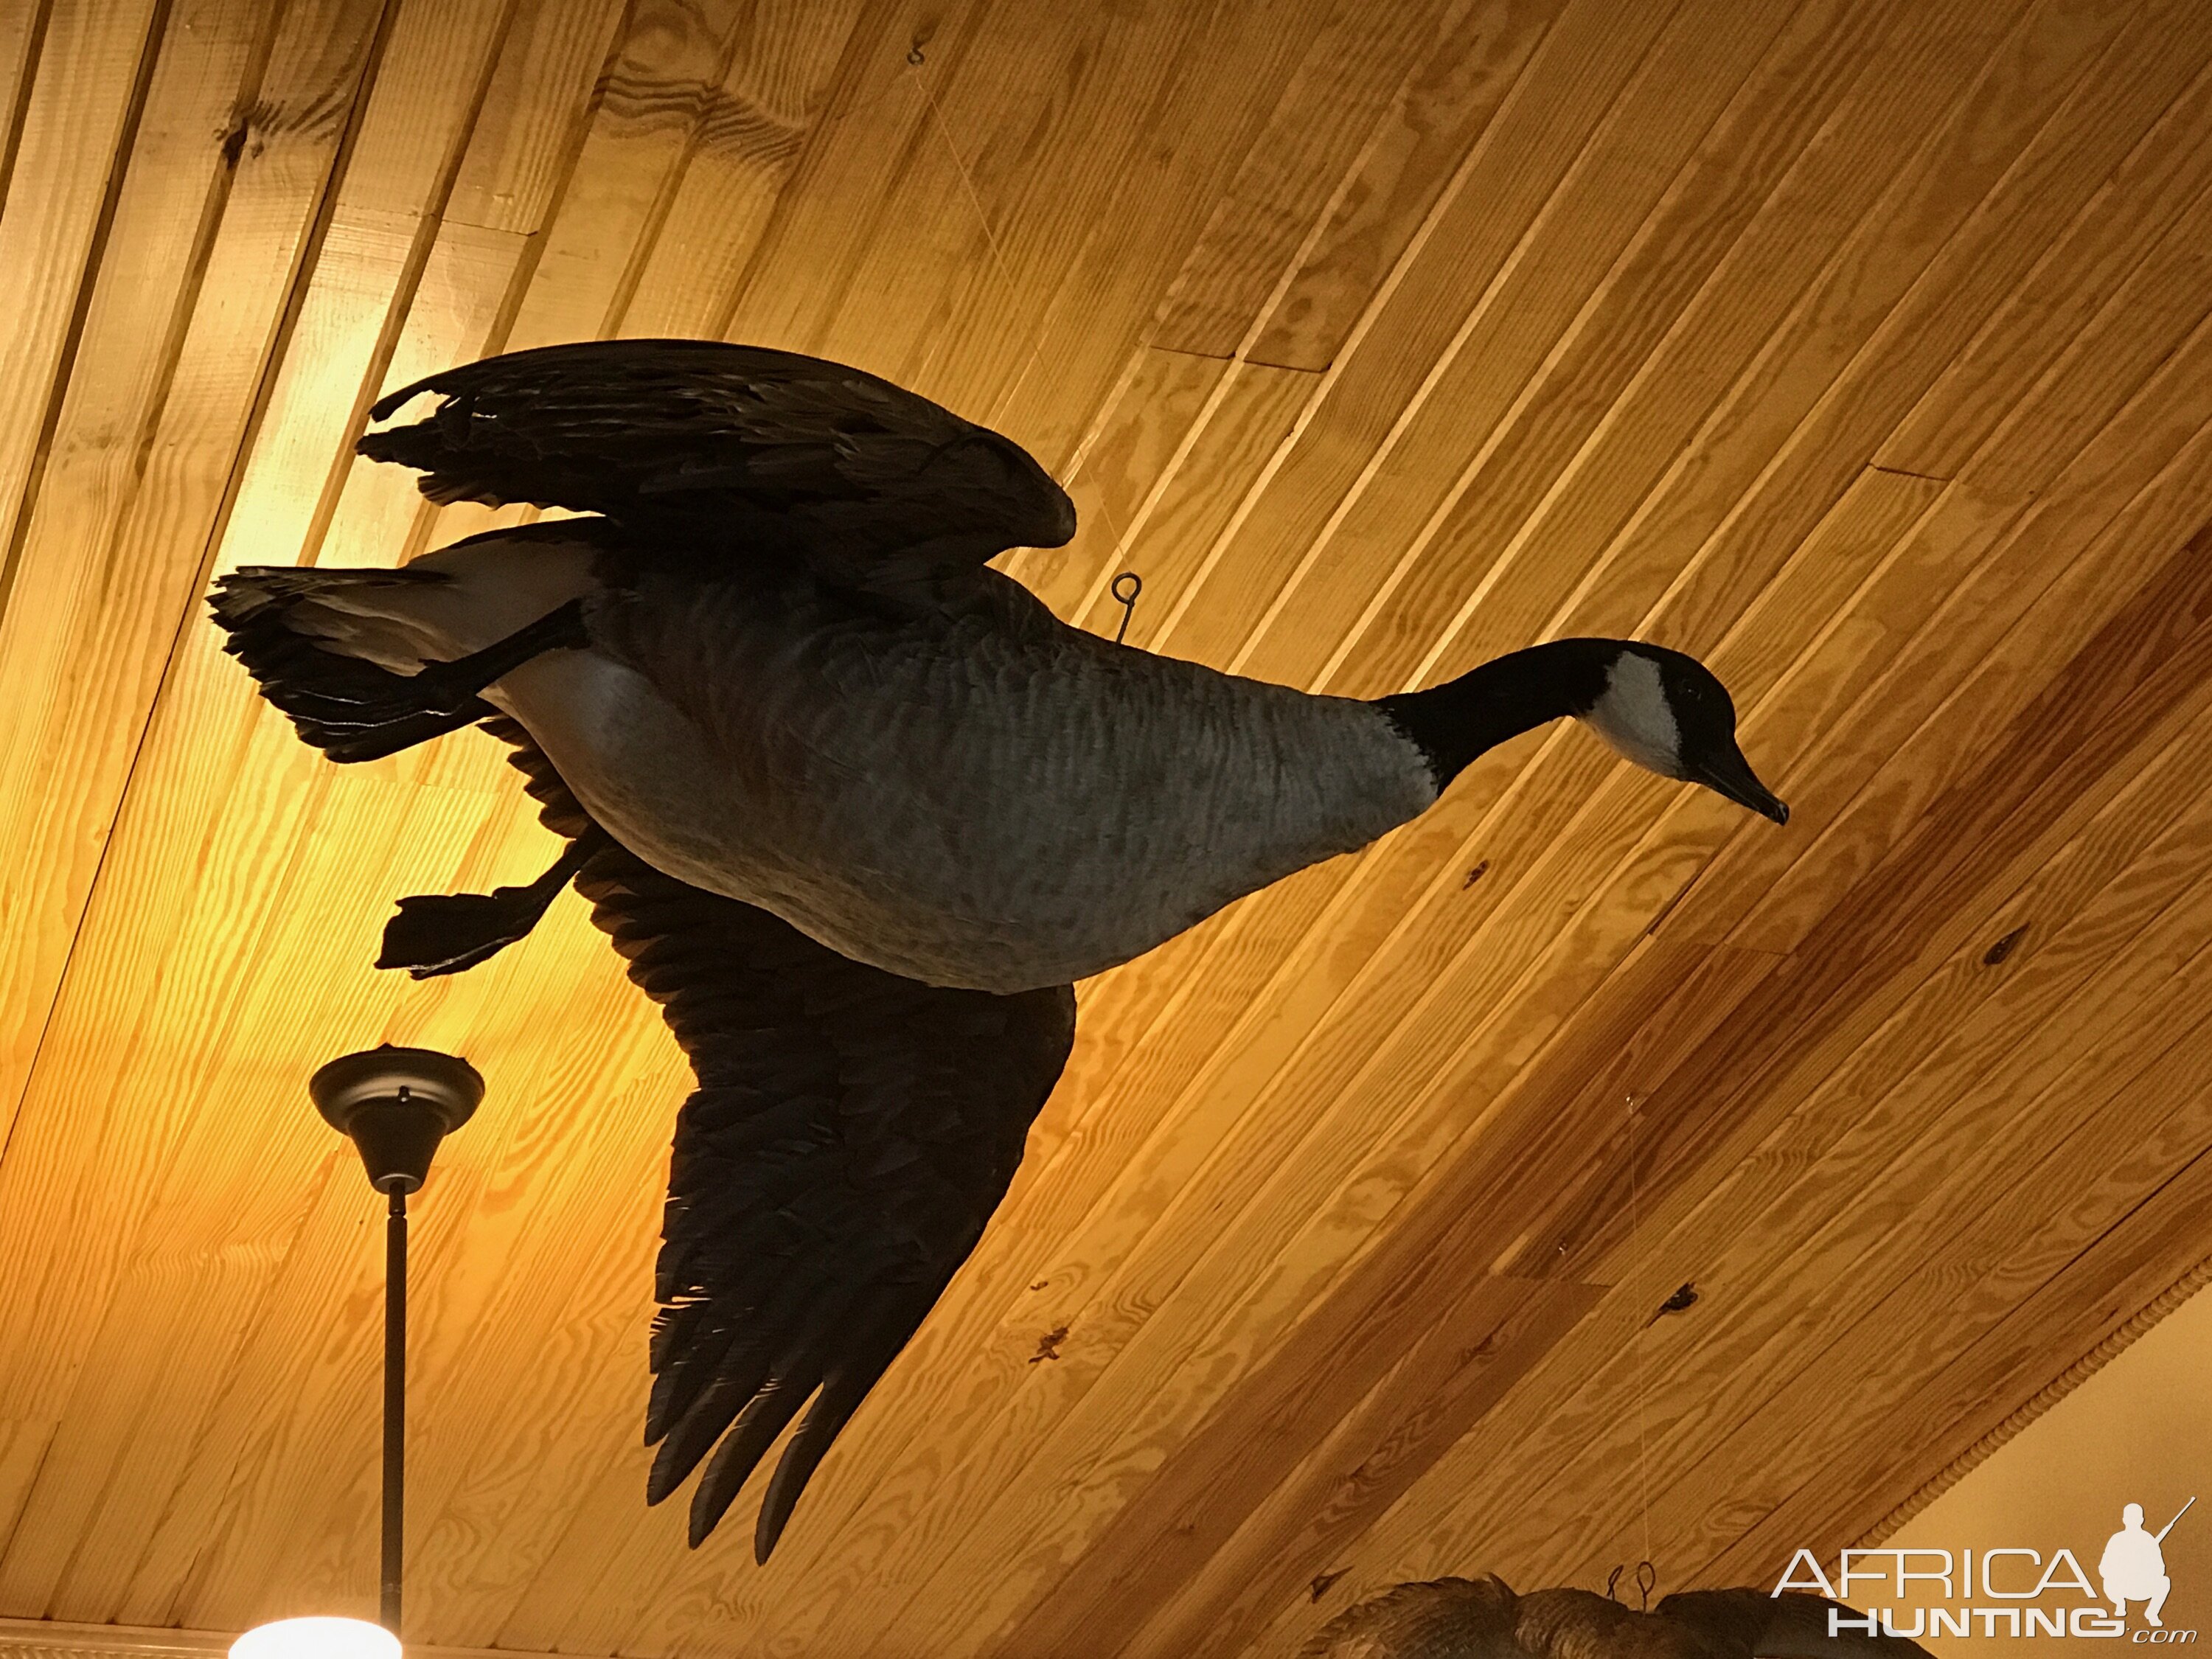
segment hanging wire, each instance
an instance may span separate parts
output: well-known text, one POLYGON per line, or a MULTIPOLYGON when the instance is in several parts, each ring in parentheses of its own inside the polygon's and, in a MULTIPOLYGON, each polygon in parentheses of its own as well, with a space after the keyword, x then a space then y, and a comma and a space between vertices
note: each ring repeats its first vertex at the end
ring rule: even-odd
MULTIPOLYGON (((926 79, 918 71, 908 76, 939 139, 954 166, 982 232, 993 264, 1011 300, 1018 287, 964 156, 926 79)), ((1012 384, 1000 399, 1001 407, 1012 401, 1042 353, 1045 337, 1040 329, 1012 384)), ((1103 490, 1097 503, 1119 550, 1127 540, 1103 490)), ((1115 578, 1113 595, 1124 607, 1117 642, 1125 635, 1137 591, 1134 587, 1126 599, 1119 590, 1123 577, 1115 578)), ((904 58, 911 70, 919 71, 927 62, 921 41, 914 40, 904 58)), ((1083 465, 1080 459, 1059 483, 1063 489, 1071 489, 1083 465)), ((1141 579, 1130 572, 1123 574, 1140 589, 1141 579)))
MULTIPOLYGON (((915 72, 908 78, 922 100, 935 131, 951 158, 981 228, 991 258, 1010 300, 1018 289, 1010 267, 967 162, 924 76, 915 72)), ((1008 403, 1024 380, 1042 351, 1044 338, 1040 329, 1012 384, 1000 401, 1008 403)), ((905 60, 917 72, 927 61, 919 40, 911 45, 905 60)))
MULTIPOLYGON (((1641 1503, 1644 1565, 1651 1565, 1650 1506, 1647 1413, 1648 1377, 1644 1327, 1638 1327, 1631 1338, 1635 1348, 1635 1382, 1637 1399, 1638 1475, 1641 1503)), ((1626 1111, 1626 1147, 1630 1189, 1631 1232, 1631 1278, 1642 1290, 1642 1238, 1640 1223, 1640 1182, 1637 1140, 1637 1113, 1633 1094, 1624 1097, 1626 1111)), ((1638 1568, 1638 1583, 1642 1583, 1643 1568, 1638 1568)))
MULTIPOLYGON (((1639 1611, 1649 1613, 1650 1596, 1657 1583, 1657 1570, 1651 1558, 1650 1512, 1647 1412, 1648 1380, 1644 1333, 1651 1322, 1647 1321, 1631 1334, 1635 1353, 1635 1382, 1638 1437, 1638 1462, 1644 1557, 1636 1565, 1634 1578, 1638 1591, 1639 1611)), ((1624 1097, 1626 1116, 1626 1147, 1630 1189, 1630 1282, 1640 1287, 1644 1278, 1640 1208, 1640 1179, 1637 1139, 1638 1118, 1633 1094, 1624 1097)), ((1606 1595, 1617 1601, 1616 1588, 1625 1567, 1617 1565, 1607 1577, 1606 1595)))

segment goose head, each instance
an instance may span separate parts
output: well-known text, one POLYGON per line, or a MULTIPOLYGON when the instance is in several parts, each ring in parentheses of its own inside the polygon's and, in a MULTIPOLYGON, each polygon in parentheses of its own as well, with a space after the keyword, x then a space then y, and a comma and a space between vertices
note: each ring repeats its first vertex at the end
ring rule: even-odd
POLYGON ((1378 700, 1375 706, 1426 757, 1439 789, 1482 751, 1534 726, 1560 717, 1577 717, 1625 759, 1665 777, 1698 784, 1779 824, 1787 822, 1788 807, 1759 780, 1737 744, 1734 702, 1718 678, 1694 657, 1645 641, 1570 638, 1501 656, 1442 686, 1378 700))
POLYGON ((1579 718, 1623 758, 1663 776, 1699 784, 1778 824, 1787 823, 1788 807, 1760 782, 1738 746, 1735 705, 1723 684, 1701 662, 1682 653, 1642 642, 1609 641, 1615 647, 1605 666, 1604 687, 1579 718))

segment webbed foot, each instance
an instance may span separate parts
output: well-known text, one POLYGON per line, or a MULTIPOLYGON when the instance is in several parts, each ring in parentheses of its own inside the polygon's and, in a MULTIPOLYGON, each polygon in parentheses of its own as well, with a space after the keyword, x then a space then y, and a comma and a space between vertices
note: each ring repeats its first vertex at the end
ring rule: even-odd
POLYGON ((460 971, 486 960, 500 950, 527 936, 557 896, 593 854, 608 843, 604 833, 595 829, 570 843, 544 874, 527 884, 496 888, 491 894, 417 895, 399 898, 398 914, 387 921, 376 966, 380 969, 405 969, 416 980, 460 971))

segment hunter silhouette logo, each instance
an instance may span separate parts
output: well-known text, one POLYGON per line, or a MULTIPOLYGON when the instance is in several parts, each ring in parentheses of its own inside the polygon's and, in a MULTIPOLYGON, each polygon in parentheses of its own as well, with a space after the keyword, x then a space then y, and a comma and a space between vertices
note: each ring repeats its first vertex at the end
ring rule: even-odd
POLYGON ((2172 1588, 2166 1571, 2161 1547, 2164 1539, 2195 1501, 2193 1495, 2156 1535, 2144 1531, 2142 1507, 2131 1502, 2124 1507, 2122 1529, 2110 1536, 2100 1560, 2099 1571, 2105 1594, 2117 1617, 2125 1619, 2130 1601, 2147 1601, 2142 1613, 2147 1626, 2163 1628, 2160 1614, 2172 1588))

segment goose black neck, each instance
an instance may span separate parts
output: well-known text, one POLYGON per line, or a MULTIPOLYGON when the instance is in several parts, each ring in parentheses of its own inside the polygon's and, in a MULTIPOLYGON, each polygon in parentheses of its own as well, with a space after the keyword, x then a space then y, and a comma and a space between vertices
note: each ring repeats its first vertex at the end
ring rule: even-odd
POLYGON ((1555 719, 1587 713, 1604 693, 1618 642, 1604 639, 1571 639, 1529 647, 1493 659, 1449 682, 1422 690, 1380 698, 1374 703, 1427 757, 1440 790, 1480 754, 1518 734, 1555 719))

